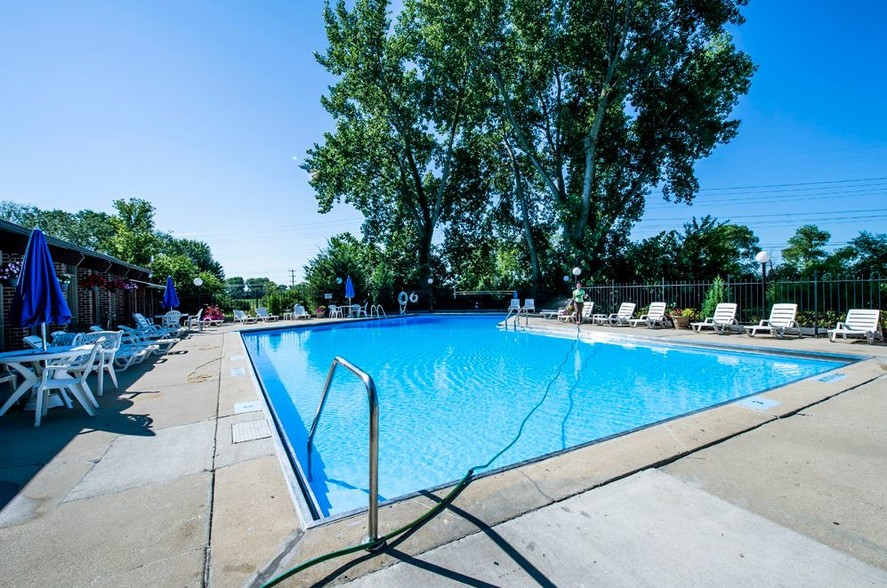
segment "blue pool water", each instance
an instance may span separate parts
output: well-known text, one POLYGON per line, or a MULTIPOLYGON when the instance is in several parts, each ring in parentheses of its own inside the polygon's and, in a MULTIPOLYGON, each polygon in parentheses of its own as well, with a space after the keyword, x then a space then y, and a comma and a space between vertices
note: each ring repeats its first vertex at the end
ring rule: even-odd
MULTIPOLYGON (((513 440, 525 418, 549 388, 547 399, 527 422, 518 442, 489 466, 492 470, 594 441, 733 400, 825 372, 845 362, 662 345, 650 346, 587 341, 497 329, 501 317, 479 316, 442 317, 430 316, 298 329, 283 329, 242 334, 246 347, 302 472, 307 471, 306 439, 332 359, 338 354, 372 375, 378 389, 380 422, 379 493, 382 501, 460 479, 469 468, 483 464, 513 440)), ((364 385, 347 371, 339 368, 313 442, 310 487, 321 515, 327 516, 366 507, 368 475, 368 402, 364 385)))

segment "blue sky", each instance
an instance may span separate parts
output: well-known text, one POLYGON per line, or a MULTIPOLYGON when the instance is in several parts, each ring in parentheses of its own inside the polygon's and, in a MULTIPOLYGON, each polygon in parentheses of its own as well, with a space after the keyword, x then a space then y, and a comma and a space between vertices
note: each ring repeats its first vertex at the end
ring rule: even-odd
MULTIPOLYGON (((312 52, 325 47, 320 0, 244 2, 53 2, 8 0, 0 4, 0 199, 74 211, 85 208, 111 212, 113 199, 139 197, 155 204, 157 229, 207 242, 229 276, 266 276, 281 284, 304 277, 303 266, 338 232, 358 230, 360 214, 343 204, 326 215, 319 215, 306 175, 296 164, 333 123, 318 101, 332 80, 313 59, 312 52)), ((843 2, 753 0, 744 12, 749 21, 735 33, 737 42, 760 65, 750 91, 734 113, 743 121, 738 138, 697 165, 702 189, 693 207, 664 203, 654 195, 633 236, 643 238, 707 214, 749 226, 775 255, 800 224, 813 223, 832 232, 832 246, 841 246, 861 231, 887 232, 887 42, 883 33, 887 4, 878 0, 843 2)))

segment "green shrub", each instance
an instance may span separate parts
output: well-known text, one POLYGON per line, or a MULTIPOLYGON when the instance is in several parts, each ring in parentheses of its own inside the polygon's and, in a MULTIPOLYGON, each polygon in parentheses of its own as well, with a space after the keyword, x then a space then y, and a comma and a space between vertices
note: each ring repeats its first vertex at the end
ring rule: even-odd
POLYGON ((726 287, 725 282, 718 275, 714 280, 712 284, 706 292, 702 305, 701 312, 701 317, 710 317, 714 315, 715 309, 719 303, 727 302, 730 298, 730 292, 728 287, 726 287))

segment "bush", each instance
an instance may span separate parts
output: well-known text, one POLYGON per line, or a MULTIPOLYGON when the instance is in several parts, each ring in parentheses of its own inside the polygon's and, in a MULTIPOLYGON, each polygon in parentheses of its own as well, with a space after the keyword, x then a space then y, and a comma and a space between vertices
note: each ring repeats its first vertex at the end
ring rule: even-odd
POLYGON ((712 284, 706 292, 701 309, 701 317, 710 317, 714 315, 715 308, 721 303, 726 302, 731 298, 730 293, 723 280, 718 275, 714 280, 712 284))

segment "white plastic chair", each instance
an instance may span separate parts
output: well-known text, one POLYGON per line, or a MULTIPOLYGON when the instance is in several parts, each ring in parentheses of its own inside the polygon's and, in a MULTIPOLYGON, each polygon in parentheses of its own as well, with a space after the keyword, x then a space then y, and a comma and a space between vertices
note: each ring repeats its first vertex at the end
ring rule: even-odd
POLYGON ((727 333, 734 326, 738 328, 738 322, 735 317, 737 308, 737 304, 733 303, 719 303, 716 307, 713 317, 707 317, 701 322, 690 323, 690 325, 695 331, 700 332, 705 328, 711 328, 717 333, 722 334, 727 333))
POLYGON ((847 337, 855 337, 864 338, 869 344, 873 344, 875 339, 884 340, 883 334, 880 324, 880 311, 867 309, 850 309, 844 321, 838 322, 835 329, 831 329, 827 331, 831 342, 835 342, 838 334, 846 341, 847 337))
POLYGON ((243 324, 254 323, 259 319, 257 317, 249 315, 242 310, 233 309, 234 317, 233 323, 239 323, 243 324))
POLYGON ((50 390, 68 391, 73 395, 90 416, 94 416, 99 405, 92 393, 86 381, 87 377, 95 368, 102 346, 99 342, 89 349, 85 349, 78 352, 73 350, 71 355, 62 359, 50 362, 44 367, 40 382, 37 387, 36 392, 35 427, 40 426, 42 417, 48 408, 49 394, 50 390))
POLYGON ((775 337, 780 338, 787 334, 794 333, 801 337, 800 327, 795 319, 797 312, 797 304, 784 303, 773 305, 769 319, 761 320, 758 325, 748 326, 744 327, 746 334, 750 337, 754 337, 758 331, 765 331, 775 337))
POLYGON ((636 303, 627 302, 623 302, 616 313, 611 313, 606 319, 608 324, 612 326, 625 326, 630 324, 630 321, 636 307, 636 303))
POLYGON ((328 305, 328 313, 331 318, 344 318, 344 314, 343 309, 339 306, 332 304, 328 305))
POLYGON ((524 313, 536 312, 535 306, 535 302, 533 298, 525 299, 523 307, 521 309, 524 313))
POLYGON ((667 303, 663 302, 653 302, 650 305, 647 313, 636 319, 630 319, 629 322, 632 327, 636 327, 638 324, 645 323, 649 329, 657 325, 662 326, 666 326, 666 320, 665 316, 667 303))
POLYGON ((271 321, 276 321, 279 319, 278 315, 274 315, 269 313, 268 309, 264 307, 260 307, 256 309, 256 314, 258 319, 264 322, 271 321))

